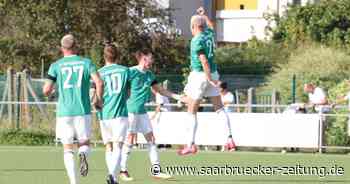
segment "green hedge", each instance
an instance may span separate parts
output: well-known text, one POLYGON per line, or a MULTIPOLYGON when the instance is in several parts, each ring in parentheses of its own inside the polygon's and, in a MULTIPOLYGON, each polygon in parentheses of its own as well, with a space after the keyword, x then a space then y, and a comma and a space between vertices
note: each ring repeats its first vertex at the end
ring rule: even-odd
POLYGON ((50 132, 46 132, 34 130, 22 130, 10 129, 0 130, 0 144, 3 145, 49 145, 54 143, 55 136, 54 133, 50 132))
POLYGON ((254 39, 249 41, 246 45, 240 46, 226 46, 216 49, 215 57, 215 61, 218 65, 219 70, 221 74, 229 74, 252 75, 265 75, 269 74, 279 65, 286 62, 289 55, 289 51, 283 48, 282 45, 273 43, 268 43, 260 41, 254 39))
MULTIPOLYGON (((333 145, 340 146, 349 145, 350 141, 350 138, 348 134, 347 135, 348 130, 347 125, 348 121, 348 117, 340 116, 336 117, 328 117, 327 119, 326 140, 326 144, 328 145, 335 146, 333 145)), ((335 102, 337 98, 344 96, 349 92, 350 88, 349 84, 345 80, 328 90, 328 97, 330 102, 335 102)), ((348 109, 337 109, 332 111, 334 112, 332 113, 344 115, 348 113, 348 109)), ((343 105, 347 105, 348 101, 345 101, 343 105)))

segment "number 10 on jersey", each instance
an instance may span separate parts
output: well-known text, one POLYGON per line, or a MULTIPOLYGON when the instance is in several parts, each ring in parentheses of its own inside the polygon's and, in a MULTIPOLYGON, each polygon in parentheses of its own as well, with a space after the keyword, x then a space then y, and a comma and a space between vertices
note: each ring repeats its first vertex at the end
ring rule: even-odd
POLYGON ((113 74, 106 76, 106 81, 109 95, 118 94, 120 93, 121 89, 121 75, 118 73, 114 73, 116 74, 113 74))

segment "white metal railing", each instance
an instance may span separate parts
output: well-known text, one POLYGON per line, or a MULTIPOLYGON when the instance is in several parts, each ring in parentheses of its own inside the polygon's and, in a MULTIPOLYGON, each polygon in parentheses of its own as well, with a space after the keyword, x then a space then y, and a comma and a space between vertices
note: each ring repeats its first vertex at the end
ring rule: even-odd
MULTIPOLYGON (((274 105, 270 104, 232 104, 227 106, 232 107, 246 107, 265 108, 286 108, 290 106, 288 105, 278 104, 274 105)), ((16 105, 56 105, 59 103, 55 102, 35 102, 15 101, 0 101, 0 105, 7 105, 11 104, 16 105)), ((343 105, 338 105, 334 106, 328 105, 319 106, 322 108, 337 109, 349 109, 349 106, 343 105)), ((168 104, 163 104, 163 106, 174 107, 181 107, 185 105, 183 104, 170 103, 168 104)), ((213 107, 213 105, 212 104, 204 103, 199 105, 202 107, 213 107)), ((153 107, 157 106, 158 104, 151 102, 152 103, 147 103, 146 106, 153 107)), ((328 116, 334 116, 343 115, 341 114, 332 114, 328 113, 323 115, 328 116)), ((310 106, 306 105, 305 108, 309 109, 313 107, 314 106, 310 106)))
MULTIPOLYGON (((319 112, 320 120, 319 138, 320 140, 319 151, 322 152, 322 148, 343 149, 349 150, 350 146, 325 146, 322 141, 323 139, 324 130, 323 129, 325 121, 324 120, 325 117, 350 117, 350 114, 348 113, 334 114, 336 113, 325 113, 319 112)), ((23 104, 30 105, 57 105, 57 102, 27 102, 5 101, 0 101, 0 108, 2 111, 4 105, 10 105, 8 104, 19 105, 25 105, 23 104)), ((233 107, 241 107, 270 108, 286 108, 290 105, 284 105, 258 104, 233 104, 228 106, 233 107)), ((321 106, 321 108, 342 109, 348 109, 349 107, 345 105, 329 106, 331 105, 323 105, 325 106, 321 106)), ((180 105, 178 104, 170 103, 172 104, 164 104, 163 106, 177 107, 180 105)), ((206 107, 212 107, 212 104, 202 104, 199 106, 206 107)), ((156 103, 148 103, 147 106, 149 106, 153 107, 157 105, 156 103)), ((310 108, 313 106, 306 106, 306 108, 310 108)), ((95 143, 99 143, 102 141, 95 141, 95 143)), ((242 113, 246 113, 244 112, 239 112, 242 113)))

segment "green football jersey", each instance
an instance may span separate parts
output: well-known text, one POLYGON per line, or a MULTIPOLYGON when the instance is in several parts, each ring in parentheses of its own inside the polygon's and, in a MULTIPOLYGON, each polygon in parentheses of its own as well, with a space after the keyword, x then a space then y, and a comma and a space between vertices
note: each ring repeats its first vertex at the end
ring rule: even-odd
POLYGON ((192 71, 196 71, 200 72, 204 71, 200 60, 198 55, 200 52, 204 53, 208 61, 210 68, 211 73, 213 73, 217 71, 217 67, 215 63, 214 62, 214 43, 215 45, 214 38, 214 32, 212 29, 208 28, 207 29, 198 35, 192 38, 191 43, 191 67, 192 71))
POLYGON ((80 116, 84 115, 91 114, 91 108, 89 92, 90 88, 90 75, 96 73, 96 66, 92 63, 90 59, 80 57, 80 56, 73 55, 71 56, 64 57, 51 65, 48 72, 49 77, 56 80, 58 91, 58 102, 57 115, 58 117, 73 116, 80 116))
POLYGON ((142 71, 136 66, 130 68, 130 80, 131 78, 130 87, 131 93, 129 98, 127 102, 127 105, 129 113, 139 114, 143 114, 147 112, 145 106, 146 103, 150 100, 151 94, 151 86, 156 82, 155 75, 150 71, 142 71))
POLYGON ((100 120, 105 120, 114 119, 118 117, 128 117, 127 103, 126 105, 128 94, 127 88, 129 79, 129 69, 123 66, 115 64, 104 66, 104 67, 98 70, 101 77, 104 82, 103 109, 98 114, 100 120))

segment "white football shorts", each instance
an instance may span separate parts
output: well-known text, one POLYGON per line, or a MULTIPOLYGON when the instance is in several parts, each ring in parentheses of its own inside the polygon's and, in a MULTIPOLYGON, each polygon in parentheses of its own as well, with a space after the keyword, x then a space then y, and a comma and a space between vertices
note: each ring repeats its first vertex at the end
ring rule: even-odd
POLYGON ((85 115, 83 116, 57 117, 56 124, 56 138, 60 139, 63 145, 64 144, 73 144, 75 139, 76 140, 80 141, 78 142, 83 142, 89 140, 91 135, 91 115, 85 115))
MULTIPOLYGON (((192 71, 188 77, 188 81, 186 85, 184 90, 185 94, 195 100, 199 100, 203 98, 203 97, 207 97, 220 96, 220 92, 218 87, 214 86, 207 81, 206 76, 204 72, 200 72, 192 71)), ((218 72, 215 72, 211 74, 212 79, 215 80, 219 80, 219 76, 218 72)))
POLYGON ((137 114, 129 113, 129 128, 128 132, 131 133, 140 133, 144 134, 144 135, 149 133, 153 131, 151 123, 149 117, 147 113, 143 114, 137 114))
POLYGON ((100 121, 100 125, 101 133, 104 144, 106 144, 112 142, 124 142, 126 136, 128 125, 128 118, 126 117, 119 117, 121 118, 117 118, 108 120, 104 120, 100 121))

